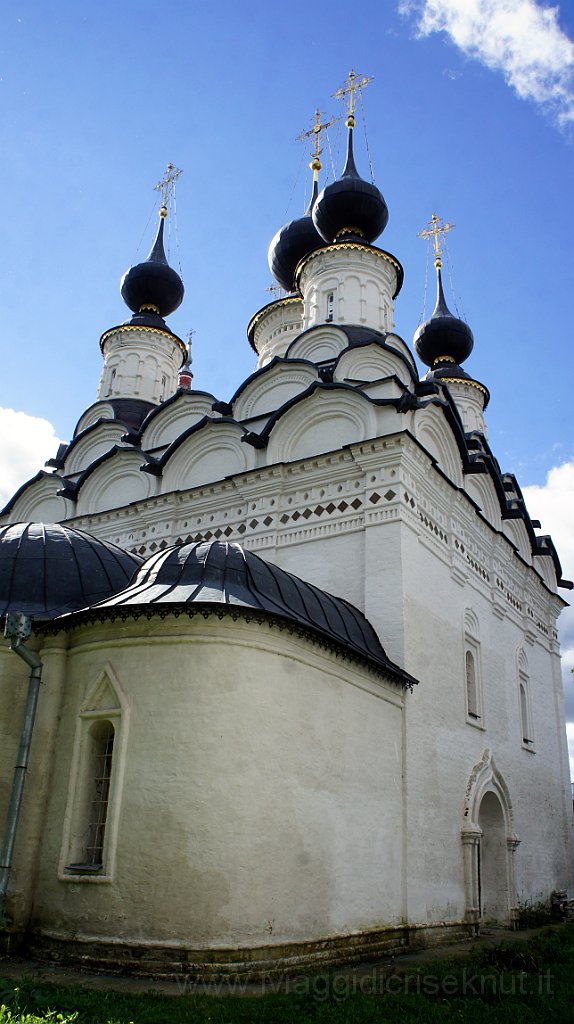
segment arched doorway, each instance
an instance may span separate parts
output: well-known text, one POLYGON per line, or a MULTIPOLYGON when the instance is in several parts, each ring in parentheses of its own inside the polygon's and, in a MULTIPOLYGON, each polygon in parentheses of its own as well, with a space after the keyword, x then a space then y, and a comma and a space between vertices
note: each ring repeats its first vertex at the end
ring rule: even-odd
POLYGON ((485 750, 481 759, 473 768, 466 789, 461 834, 465 885, 466 919, 476 927, 488 923, 514 925, 518 914, 514 873, 514 856, 521 839, 514 831, 512 805, 507 785, 496 767, 490 750, 485 750))
POLYGON ((479 845, 478 856, 478 880, 480 917, 483 923, 507 923, 510 909, 507 842, 507 832, 503 809, 497 795, 492 790, 484 794, 480 803, 478 821, 482 834, 479 845))

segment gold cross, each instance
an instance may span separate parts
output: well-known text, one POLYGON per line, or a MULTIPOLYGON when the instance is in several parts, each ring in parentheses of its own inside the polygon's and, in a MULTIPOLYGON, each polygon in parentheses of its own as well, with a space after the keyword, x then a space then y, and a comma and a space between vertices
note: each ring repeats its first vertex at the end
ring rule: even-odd
POLYGON ((154 186, 154 190, 158 191, 163 193, 162 198, 162 203, 160 211, 160 216, 165 217, 167 214, 167 203, 170 192, 173 190, 173 186, 176 180, 182 172, 180 169, 174 167, 173 163, 169 162, 163 179, 154 186))
POLYGON ((349 96, 348 105, 347 127, 353 127, 354 123, 354 114, 356 107, 356 98, 355 93, 362 90, 373 80, 373 76, 361 76, 352 69, 351 69, 343 85, 337 89, 333 96, 334 98, 342 100, 344 102, 347 95, 349 96))
POLYGON ((316 173, 322 168, 320 157, 322 150, 320 146, 320 133, 334 124, 336 119, 334 117, 324 122, 321 121, 322 112, 318 109, 315 110, 315 120, 310 129, 302 132, 297 136, 297 140, 303 141, 307 138, 314 136, 313 145, 313 158, 310 165, 311 169, 316 173))
POLYGON ((443 236, 455 226, 443 220, 433 212, 432 219, 427 223, 427 227, 419 232, 417 236, 424 239, 434 238, 435 266, 439 270, 442 266, 441 253, 442 251, 439 237, 443 236))

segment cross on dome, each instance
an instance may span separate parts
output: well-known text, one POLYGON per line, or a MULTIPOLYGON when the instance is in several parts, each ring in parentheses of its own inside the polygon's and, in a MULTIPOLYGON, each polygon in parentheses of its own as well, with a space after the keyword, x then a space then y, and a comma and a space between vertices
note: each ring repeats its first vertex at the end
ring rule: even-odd
POLYGON ((453 229, 454 225, 447 221, 443 221, 436 213, 433 213, 431 220, 427 222, 427 226, 418 233, 417 237, 425 239, 433 239, 434 250, 435 254, 435 268, 439 270, 442 266, 441 254, 442 255, 441 241, 447 232, 453 229))
POLYGON ((320 156, 322 149, 320 146, 320 135, 322 131, 327 129, 336 123, 337 118, 333 117, 322 123, 321 117, 325 114, 318 109, 315 110, 315 120, 310 129, 306 131, 302 131, 297 137, 297 141, 305 141, 308 137, 313 137, 313 151, 312 160, 310 166, 315 178, 322 167, 320 156))
POLYGON ((169 196, 174 193, 175 182, 182 172, 182 170, 177 168, 170 162, 167 166, 164 178, 154 186, 154 190, 162 193, 162 202, 160 210, 160 217, 165 218, 167 215, 167 204, 169 196))
POLYGON ((363 76, 351 69, 344 83, 332 94, 334 98, 339 99, 345 102, 348 95, 347 127, 354 127, 354 114, 356 107, 356 98, 355 93, 360 94, 368 85, 373 80, 373 76, 363 76))

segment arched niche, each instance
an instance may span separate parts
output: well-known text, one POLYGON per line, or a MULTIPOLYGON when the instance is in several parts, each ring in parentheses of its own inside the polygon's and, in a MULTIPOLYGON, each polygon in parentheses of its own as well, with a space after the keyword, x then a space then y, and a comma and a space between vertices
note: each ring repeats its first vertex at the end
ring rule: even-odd
POLYGON ((524 560, 531 564, 532 561, 532 549, 529 535, 523 522, 521 519, 505 519, 502 523, 502 528, 505 535, 517 549, 524 560))
POLYGON ((113 407, 108 401, 97 402, 84 412, 77 423, 74 433, 74 437, 78 435, 86 429, 94 424, 99 420, 115 420, 115 412, 113 407))
POLYGON ((376 420, 373 406, 357 392, 342 388, 324 390, 318 389, 286 412, 276 423, 271 431, 267 452, 268 463, 289 462, 339 449, 344 446, 374 436, 376 432, 376 420))
POLYGON ((206 416, 214 416, 212 408, 214 399, 210 394, 199 392, 180 392, 175 400, 165 404, 148 417, 148 422, 144 425, 141 442, 142 449, 147 451, 166 446, 174 442, 180 435, 200 421, 206 416))
POLYGON ((440 407, 436 406, 431 406, 419 411, 415 415, 414 422, 416 437, 419 442, 436 461, 439 467, 451 481, 460 487, 463 481, 462 465, 460 455, 455 439, 440 407))
POLYGON ((53 474, 45 474, 30 484, 15 501, 10 510, 10 522, 59 522, 66 519, 72 514, 72 504, 56 492, 63 487, 64 483, 60 476, 53 474))
POLYGON ((556 590, 557 582, 556 573, 552 558, 548 555, 533 555, 532 562, 534 568, 540 575, 551 592, 556 590))
POLYGON ((464 478, 464 487, 467 493, 479 507, 490 524, 499 530, 501 527, 501 519, 500 506, 494 485, 489 475, 485 474, 466 474, 464 478))
POLYGON ((147 473, 141 472, 140 467, 146 463, 140 452, 127 449, 117 449, 111 457, 100 462, 86 477, 79 490, 76 515, 85 515, 122 507, 147 498, 156 493, 156 478, 147 473))
POLYGON ((480 641, 480 629, 478 617, 472 608, 466 607, 463 614, 463 626, 465 634, 476 641, 480 641))
POLYGON ((348 338, 344 331, 335 327, 326 324, 311 329, 301 335, 292 342, 287 351, 288 359, 294 359, 309 360, 315 363, 321 363, 331 361, 337 358, 342 351, 348 346, 348 338))
POLYGON ((350 347, 343 351, 339 357, 334 370, 334 380, 340 383, 362 381, 372 381, 391 376, 396 376, 407 385, 412 382, 411 376, 403 360, 387 349, 374 342, 370 344, 350 347))
POLYGON ((255 467, 256 455, 252 446, 242 442, 243 431, 238 424, 221 421, 206 424, 183 440, 166 460, 162 478, 161 488, 163 492, 190 488, 216 482, 233 475, 247 471, 255 467))
POLYGON ((319 378, 315 366, 306 362, 291 360, 273 363, 252 378, 241 391, 233 403, 233 416, 238 421, 273 413, 295 397, 308 389, 319 378))
POLYGON ((67 477, 83 471, 121 442, 121 439, 126 432, 126 425, 118 421, 95 423, 88 432, 71 445, 66 454, 64 472, 67 477))

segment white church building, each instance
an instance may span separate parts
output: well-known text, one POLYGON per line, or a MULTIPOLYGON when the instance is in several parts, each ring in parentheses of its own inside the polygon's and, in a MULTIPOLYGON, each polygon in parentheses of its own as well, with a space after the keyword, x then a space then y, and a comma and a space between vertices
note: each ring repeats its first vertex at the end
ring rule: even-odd
MULTIPOLYGON (((258 367, 227 401, 193 388, 187 348, 164 321, 183 301, 182 279, 167 263, 163 249, 164 206, 151 256, 124 275, 121 292, 133 316, 101 336, 103 367, 96 402, 82 413, 70 442, 0 512, 0 618, 18 610, 31 617, 33 632, 26 645, 43 668, 38 704, 13 853, 8 872, 2 935, 47 959, 53 956, 102 969, 202 977, 266 973, 341 962, 468 935, 491 921, 513 926, 521 908, 572 886, 572 811, 556 623, 567 587, 553 543, 528 516, 517 479, 501 469, 486 440, 487 387, 462 368, 474 345, 470 327, 448 311, 442 288, 436 219, 438 305, 414 336, 414 350, 429 372, 421 378, 410 346, 394 332, 394 307, 404 276, 398 258, 376 245, 389 216, 381 191, 358 174, 353 153, 354 117, 349 113, 347 162, 339 179, 319 192, 317 178, 309 212, 278 231, 270 247, 270 266, 284 294, 255 313, 247 329, 258 367)), ((4 640, 0 646, 0 823, 8 811, 30 670, 4 640)))

